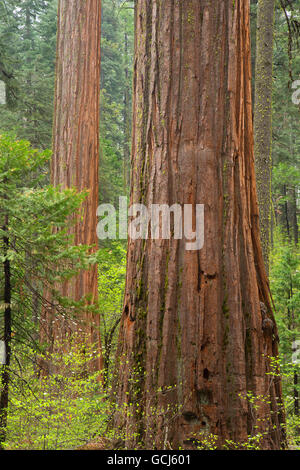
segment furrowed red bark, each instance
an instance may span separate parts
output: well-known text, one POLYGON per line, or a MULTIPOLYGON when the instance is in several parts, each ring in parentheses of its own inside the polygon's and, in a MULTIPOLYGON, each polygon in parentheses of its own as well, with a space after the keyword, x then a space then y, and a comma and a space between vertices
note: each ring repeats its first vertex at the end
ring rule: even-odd
POLYGON ((267 449, 278 449, 286 443, 282 426, 284 422, 280 377, 266 374, 272 370, 267 356, 278 356, 277 331, 272 308, 260 241, 253 147, 249 21, 249 2, 242 0, 201 1, 197 0, 137 0, 135 16, 136 25, 131 195, 131 203, 158 204, 205 204, 205 244, 201 251, 185 251, 185 240, 129 240, 125 300, 119 339, 115 392, 117 408, 113 424, 126 433, 125 444, 128 448, 144 447, 149 448, 197 448, 206 436, 216 435, 219 448, 230 438, 238 443, 246 442, 249 436, 264 432, 260 445, 267 449), (244 398, 250 390, 260 403, 258 409, 244 398))
MULTIPOLYGON (((53 155, 51 167, 51 181, 54 186, 59 185, 63 188, 76 187, 79 191, 88 190, 89 194, 84 203, 73 231, 76 245, 94 245, 97 250, 96 219, 96 212, 98 204, 99 123, 100 64, 101 4, 101 0, 60 0, 58 8, 58 26, 55 105, 53 133, 53 155)), ((53 338, 64 339, 67 333, 72 333, 72 330, 79 331, 83 328, 90 342, 97 345, 101 351, 99 324, 99 315, 88 314, 80 319, 77 327, 72 327, 72 322, 64 322, 61 317, 53 319, 51 315, 46 315, 46 330, 44 335, 46 340, 53 338)), ((74 280, 67 283, 61 289, 63 295, 75 300, 80 300, 83 296, 90 295, 92 305, 97 299, 97 270, 96 266, 87 271, 81 272, 74 280)), ((102 363, 100 358, 94 366, 97 370, 102 368, 102 363)))

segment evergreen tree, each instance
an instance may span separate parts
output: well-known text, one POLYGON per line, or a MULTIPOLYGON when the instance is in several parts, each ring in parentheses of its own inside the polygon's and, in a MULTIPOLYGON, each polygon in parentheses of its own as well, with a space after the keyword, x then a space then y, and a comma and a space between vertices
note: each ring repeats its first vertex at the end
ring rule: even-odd
MULTIPOLYGON (((0 401, 0 446, 6 439, 7 412, 9 396, 9 386, 12 372, 11 368, 12 350, 15 344, 22 344, 29 349, 42 351, 37 334, 40 328, 44 330, 46 326, 40 320, 42 311, 47 311, 73 320, 84 311, 84 301, 73 302, 60 293, 58 286, 73 277, 80 269, 89 268, 96 260, 88 255, 88 246, 73 247, 74 240, 69 234, 72 216, 81 206, 86 194, 77 194, 74 189, 61 191, 50 186, 40 186, 47 173, 46 167, 50 156, 50 152, 40 152, 33 150, 28 141, 14 141, 9 135, 3 134, 0 137, 0 259, 2 268, 0 272, 0 338, 5 344, 5 365, 1 366, 0 401), (51 301, 43 295, 46 291, 51 292, 51 301)), ((52 339, 44 336, 46 343, 52 339)))

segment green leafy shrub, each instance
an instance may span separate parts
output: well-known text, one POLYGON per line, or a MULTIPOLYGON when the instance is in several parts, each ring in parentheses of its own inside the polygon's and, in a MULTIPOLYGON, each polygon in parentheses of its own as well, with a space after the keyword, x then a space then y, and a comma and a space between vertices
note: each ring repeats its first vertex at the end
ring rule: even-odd
POLYGON ((77 448, 90 441, 96 436, 100 436, 105 434, 106 421, 109 414, 109 403, 101 385, 100 373, 86 373, 89 361, 95 357, 95 352, 87 345, 83 354, 74 337, 71 347, 69 341, 65 348, 61 345, 56 348, 59 352, 49 355, 45 358, 55 365, 59 366, 59 373, 39 378, 34 368, 30 362, 22 362, 22 369, 18 375, 13 374, 10 393, 10 401, 9 405, 6 449, 60 450, 77 448))

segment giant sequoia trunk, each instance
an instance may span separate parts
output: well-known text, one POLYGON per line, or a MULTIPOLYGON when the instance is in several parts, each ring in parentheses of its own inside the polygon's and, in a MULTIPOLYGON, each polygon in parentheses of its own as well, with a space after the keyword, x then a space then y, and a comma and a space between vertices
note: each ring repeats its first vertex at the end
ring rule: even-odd
POLYGON ((280 377, 266 374, 272 370, 268 356, 277 356, 277 332, 271 305, 259 236, 258 208, 254 170, 249 27, 249 2, 242 0, 201 1, 197 0, 136 0, 136 26, 131 203, 158 204, 205 204, 205 244, 201 251, 187 251, 185 240, 129 240, 128 261, 125 301, 118 346, 116 393, 117 409, 113 423, 126 433, 126 446, 132 448, 141 444, 148 448, 188 447, 196 448, 205 437, 215 435, 220 448, 227 438, 240 443, 247 441, 248 436, 262 431, 261 447, 279 449, 284 443, 280 377), (244 398, 250 391, 258 398, 252 403, 244 398))
MULTIPOLYGON (((54 185, 60 185, 64 188, 69 187, 76 187, 79 191, 88 190, 89 194, 78 217, 73 230, 76 245, 92 245, 97 246, 96 225, 96 212, 98 204, 99 123, 100 61, 101 0, 60 0, 58 8, 58 27, 55 105, 53 135, 53 155, 51 169, 51 180, 54 185)), ((100 347, 99 315, 86 314, 75 323, 63 320, 61 316, 53 319, 51 315, 46 315, 46 328, 43 328, 43 335, 47 341, 56 339, 64 339, 69 332, 84 330, 90 342, 100 347)), ((97 270, 96 266, 87 271, 83 271, 74 280, 67 283, 61 288, 62 295, 74 300, 79 300, 84 296, 89 295, 91 304, 97 300, 97 270)), ((95 366, 98 370, 101 365, 100 361, 95 366)))
POLYGON ((261 240, 266 268, 269 269, 270 234, 271 226, 271 183, 272 161, 271 153, 272 151, 272 102, 273 80, 273 49, 275 0, 258 0, 257 13, 256 65, 255 72, 255 101, 254 124, 254 137, 255 145, 254 150, 255 156, 257 185, 260 217, 261 240))

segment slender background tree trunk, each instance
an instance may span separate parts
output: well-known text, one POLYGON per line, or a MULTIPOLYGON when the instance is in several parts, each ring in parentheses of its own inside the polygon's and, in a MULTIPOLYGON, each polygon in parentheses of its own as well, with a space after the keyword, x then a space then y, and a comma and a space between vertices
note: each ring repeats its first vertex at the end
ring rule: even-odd
MULTIPOLYGON (((7 259, 9 247, 9 237, 4 235, 3 240, 3 254, 5 259, 3 263, 4 277, 4 335, 5 357, 5 365, 2 366, 1 377, 0 409, 0 450, 3 450, 3 444, 6 440, 9 397, 10 373, 11 351, 12 321, 11 303, 12 299, 11 284, 11 268, 9 259, 7 259)), ((4 233, 8 231, 8 226, 9 220, 7 214, 5 217, 5 222, 3 228, 4 233)))
POLYGON ((165 448, 197 448, 205 436, 216 435, 218 448, 228 439, 244 443, 248 436, 264 432, 261 447, 279 449, 284 443, 280 377, 270 374, 269 356, 277 356, 277 331, 269 296, 269 290, 260 243, 253 146, 249 23, 249 2, 225 0, 216 2, 193 0, 178 1, 136 0, 135 23, 136 21, 131 203, 158 204, 205 204, 205 243, 202 251, 186 251, 185 240, 129 240, 125 300, 119 338, 114 425, 126 432, 126 447, 165 448), (267 397, 254 406, 244 398, 249 390, 256 397, 267 397))
POLYGON ((271 219, 271 184, 272 162, 272 101, 273 79, 274 20, 275 6, 275 0, 258 0, 257 13, 256 61, 255 80, 255 98, 254 121, 254 148, 258 196, 260 216, 260 228, 263 253, 267 272, 269 271, 269 262, 271 219))
POLYGON ((130 154, 130 134, 131 124, 130 120, 131 116, 130 100, 130 90, 129 77, 128 54, 128 34, 125 29, 124 40, 124 45, 125 67, 124 73, 125 75, 124 100, 124 112, 123 116, 124 128, 124 138, 123 159, 124 159, 123 166, 124 191, 127 193, 129 185, 129 176, 130 154))

